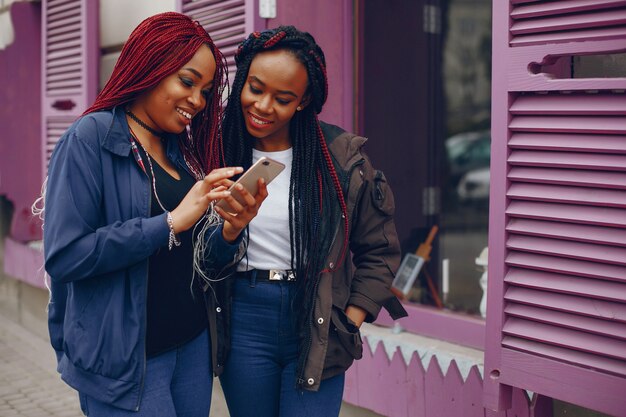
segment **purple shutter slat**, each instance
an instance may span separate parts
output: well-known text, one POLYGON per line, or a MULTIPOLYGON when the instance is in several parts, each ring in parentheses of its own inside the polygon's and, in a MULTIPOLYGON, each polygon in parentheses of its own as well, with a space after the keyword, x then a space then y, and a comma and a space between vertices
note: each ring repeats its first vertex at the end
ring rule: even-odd
POLYGON ((624 305, 624 301, 618 302, 607 301, 559 293, 555 293, 533 289, 510 286, 505 294, 505 299, 510 302, 514 302, 564 312, 572 313, 609 321, 618 322, 622 324, 626 323, 626 305, 624 305))
POLYGON ((506 230, 511 233, 514 233, 535 236, 551 237, 583 242, 589 242, 626 247, 626 233, 622 230, 614 228, 567 223, 561 223, 520 218, 513 218, 507 223, 506 230))
POLYGON ((551 167, 578 168, 626 171, 626 155, 590 154, 592 153, 572 152, 544 151, 520 150, 513 150, 507 161, 512 165, 540 166, 551 167))
POLYGON ((572 222, 580 224, 602 225, 607 226, 626 227, 626 218, 623 209, 617 209, 605 207, 600 207, 568 206, 565 209, 562 204, 527 201, 513 201, 506 207, 505 214, 509 216, 516 217, 572 222))
POLYGON ((186 0, 177 0, 177 6, 178 10, 196 20, 207 30, 226 59, 228 65, 229 81, 233 82, 235 69, 234 55, 238 46, 254 28, 254 0, 200 0, 196 1, 186 0))
POLYGON ((626 154, 626 136, 614 135, 596 135, 574 134, 558 134, 528 133, 520 132, 512 135, 508 145, 512 149, 556 150, 584 152, 613 153, 622 153, 626 154))
POLYGON ((626 5, 626 0, 563 0, 546 3, 542 1, 538 4, 525 5, 516 7, 511 13, 512 19, 521 19, 567 13, 604 9, 626 5))
POLYGON ((560 312, 532 306, 510 303, 504 310, 507 315, 511 317, 539 322, 549 325, 562 327, 567 329, 578 330, 598 335, 604 337, 626 340, 626 327, 621 324, 603 320, 577 315, 560 312))
MULTIPOLYGON (((600 371, 604 373, 623 377, 626 373, 626 364, 624 361, 564 348, 554 345, 545 344, 540 342, 509 336, 503 337, 503 346, 508 347, 525 352, 531 353, 538 358, 544 357, 551 358, 568 363, 582 366, 600 371)), ((578 399, 588 401, 589 390, 578 399)), ((564 379, 561 384, 571 389, 571 385, 564 379)), ((623 393, 613 398, 613 401, 624 398, 623 393)), ((554 372, 554 368, 549 371, 554 372)), ((619 415, 614 412, 613 415, 619 415)))
POLYGON ((510 110, 512 114, 555 115, 581 115, 585 116, 596 115, 626 115, 626 95, 614 95, 601 94, 592 96, 576 95, 555 95, 539 96, 533 95, 520 97, 511 105, 510 110))
POLYGON ((535 182, 549 184, 556 184, 561 185, 606 188, 626 189, 626 173, 575 170, 563 169, 535 168, 513 166, 511 170, 508 174, 508 178, 513 181, 535 182))
POLYGON ((528 201, 537 201, 567 203, 608 207, 617 207, 626 208, 626 193, 622 191, 608 190, 600 190, 591 188, 573 187, 518 183, 512 183, 506 195, 510 198, 515 199, 522 199, 528 201))
POLYGON ((511 33, 515 35, 539 32, 567 30, 585 28, 619 25, 626 23, 626 10, 611 10, 609 11, 592 12, 576 15, 568 15, 523 21, 515 21, 511 27, 511 33))
POLYGON ((572 259, 553 257, 535 254, 511 251, 506 257, 505 262, 508 266, 514 266, 536 270, 575 275, 583 277, 613 280, 626 283, 626 268, 619 266, 572 259))
POLYGON ((562 347, 567 347, 572 349, 620 360, 626 360, 626 342, 619 340, 550 325, 532 321, 519 319, 515 317, 511 317, 504 326, 503 332, 507 335, 540 342, 562 347))
POLYGON ((594 280, 593 285, 589 285, 589 279, 563 274, 559 274, 515 268, 510 268, 504 280, 509 284, 522 287, 566 294, 577 295, 583 297, 589 297, 609 301, 623 302, 626 298, 626 288, 622 283, 597 279, 594 280))
POLYGON ((583 260, 595 260, 617 265, 626 265, 626 248, 617 247, 587 243, 576 242, 547 238, 518 235, 512 234, 507 241, 507 248, 514 250, 546 255, 550 255, 583 260))
POLYGON ((538 132, 551 132, 592 133, 615 134, 626 134, 626 117, 621 116, 609 117, 581 117, 559 116, 547 116, 543 117, 535 116, 515 116, 508 127, 515 131, 538 132))
POLYGON ((543 33, 519 36, 515 36, 511 41, 511 45, 516 47, 523 46, 541 45, 549 42, 554 43, 560 43, 583 40, 594 40, 598 41, 603 40, 607 40, 626 37, 626 26, 617 26, 615 27, 596 29, 588 29, 576 31, 554 32, 543 33))

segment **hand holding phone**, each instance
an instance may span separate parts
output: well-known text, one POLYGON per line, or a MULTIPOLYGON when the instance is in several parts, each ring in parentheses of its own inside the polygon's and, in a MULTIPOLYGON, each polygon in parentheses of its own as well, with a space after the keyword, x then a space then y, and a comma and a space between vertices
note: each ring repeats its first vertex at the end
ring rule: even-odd
MULTIPOLYGON (((241 184, 252 196, 256 196, 258 189, 258 180, 262 177, 266 185, 270 183, 275 178, 284 170, 285 165, 272 159, 266 157, 262 157, 256 162, 233 184, 229 188, 232 197, 244 206, 246 201, 237 189, 237 185, 241 184)), ((216 206, 227 212, 233 212, 234 210, 225 198, 217 202, 216 206)))

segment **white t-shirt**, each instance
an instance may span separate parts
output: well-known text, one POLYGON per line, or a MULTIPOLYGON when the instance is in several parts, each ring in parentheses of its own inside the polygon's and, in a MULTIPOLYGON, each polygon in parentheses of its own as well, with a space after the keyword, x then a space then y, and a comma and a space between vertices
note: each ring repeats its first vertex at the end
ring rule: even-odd
POLYGON ((291 269, 291 260, 289 224, 289 189, 293 156, 292 148, 283 151, 271 152, 264 152, 253 149, 253 163, 263 156, 273 159, 284 164, 286 168, 267 186, 268 196, 261 205, 257 215, 249 224, 249 243, 247 251, 247 261, 245 256, 237 267, 238 271, 257 269, 263 270, 278 269, 291 269))

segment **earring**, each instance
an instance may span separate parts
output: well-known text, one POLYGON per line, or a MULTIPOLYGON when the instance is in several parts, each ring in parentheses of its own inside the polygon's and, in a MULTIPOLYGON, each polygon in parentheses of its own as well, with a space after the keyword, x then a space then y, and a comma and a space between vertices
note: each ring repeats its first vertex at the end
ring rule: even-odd
POLYGON ((299 105, 296 109, 297 111, 301 111, 302 109, 301 105, 300 107, 299 105))
POLYGON ((187 126, 186 124, 186 129, 188 141, 189 141, 190 145, 193 145, 193 137, 191 132, 191 128, 189 124, 187 126))

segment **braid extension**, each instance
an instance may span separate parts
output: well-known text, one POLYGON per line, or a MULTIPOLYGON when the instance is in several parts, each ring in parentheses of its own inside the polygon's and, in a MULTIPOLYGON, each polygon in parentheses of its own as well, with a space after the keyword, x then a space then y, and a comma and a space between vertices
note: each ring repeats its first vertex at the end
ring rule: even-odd
POLYGON ((216 61, 216 71, 214 77, 214 85, 205 107, 192 121, 193 136, 199 139, 192 144, 186 140, 186 134, 178 135, 181 151, 191 165, 200 172, 207 172, 222 165, 224 161, 224 156, 221 138, 221 122, 223 102, 223 92, 227 82, 228 72, 225 58, 217 48, 209 35, 199 23, 182 14, 174 12, 166 12, 149 17, 139 24, 130 35, 123 48, 110 78, 92 105, 83 114, 110 109, 128 104, 145 92, 155 87, 165 78, 175 72, 191 59, 202 45, 208 45, 216 61))
POLYGON ((298 278, 296 282, 297 288, 293 306, 296 311, 301 330, 306 329, 315 305, 315 293, 322 272, 330 271, 325 264, 337 229, 343 221, 344 240, 339 261, 335 261, 338 267, 345 259, 348 247, 348 224, 347 209, 342 189, 316 115, 320 113, 328 95, 327 71, 323 52, 310 34, 299 31, 291 26, 284 26, 276 29, 253 33, 239 45, 235 57, 237 69, 224 119, 224 152, 226 164, 248 167, 251 163, 253 138, 247 132, 243 113, 241 109, 241 95, 246 83, 251 62, 257 54, 269 50, 283 49, 294 55, 306 69, 308 77, 307 93, 311 100, 308 106, 294 115, 290 122, 289 133, 293 150, 293 161, 290 177, 288 210, 292 268, 296 270, 298 278))

